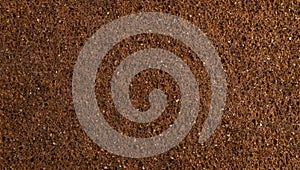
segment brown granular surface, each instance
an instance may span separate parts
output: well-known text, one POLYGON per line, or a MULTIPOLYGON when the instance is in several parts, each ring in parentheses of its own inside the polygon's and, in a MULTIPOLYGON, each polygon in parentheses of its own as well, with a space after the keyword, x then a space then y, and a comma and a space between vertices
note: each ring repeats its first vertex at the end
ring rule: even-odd
POLYGON ((53 2, 31 1, 6 1, 0 2, 0 62, 0 96, 0 135, 0 168, 66 168, 133 169, 157 169, 248 168, 275 168, 300 169, 300 86, 299 0, 271 1, 158 1, 90 1, 82 0, 74 2, 58 1, 53 2), (105 118, 114 129, 129 136, 148 137, 161 133, 176 119, 179 106, 176 101, 181 98, 178 86, 172 77, 166 73, 155 69, 146 70, 137 75, 132 82, 130 93, 133 105, 140 110, 147 110, 149 106, 148 95, 151 90, 158 88, 166 92, 169 104, 165 112, 156 120, 146 125, 132 122, 121 116, 113 107, 109 90, 110 77, 117 66, 125 57, 139 50, 152 47, 162 48, 173 52, 188 64, 195 75, 200 88, 201 107, 197 121, 187 137, 176 147, 165 153, 153 157, 137 159, 120 157, 102 149, 90 139, 80 125, 75 112, 72 97, 72 72, 79 53, 86 41, 103 25, 120 17, 139 12, 162 12, 179 16, 193 23, 206 33, 218 52, 225 70, 227 82, 227 100, 221 123, 210 138, 203 144, 198 144, 198 138, 210 104, 210 84, 205 69, 200 61, 195 58, 195 53, 179 41, 158 34, 143 34, 130 37, 119 43, 106 55, 105 61, 99 69, 96 82, 96 92, 98 104, 106 104, 103 108, 105 118))

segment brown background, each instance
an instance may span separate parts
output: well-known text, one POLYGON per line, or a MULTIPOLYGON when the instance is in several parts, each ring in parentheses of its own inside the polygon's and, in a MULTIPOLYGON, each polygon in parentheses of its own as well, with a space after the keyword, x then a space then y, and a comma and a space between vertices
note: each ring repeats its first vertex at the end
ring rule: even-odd
MULTIPOLYGON (((9 167, 17 168, 28 167, 50 168, 61 167, 92 167, 113 169, 118 168, 150 169, 229 168, 273 168, 286 167, 290 169, 300 169, 300 143, 300 109, 299 105, 300 99, 299 2, 295 0, 277 1, 173 1, 90 1, 84 0, 73 2, 60 1, 54 2, 26 1, 11 1, 7 0, 0 3, 0 44, 0 86, 0 117, 1 133, 0 168, 9 167), (203 121, 207 113, 210 97, 209 83, 206 72, 201 62, 193 59, 194 53, 179 42, 169 37, 145 34, 131 37, 121 42, 107 54, 106 69, 98 71, 96 88, 98 103, 105 102, 109 82, 104 75, 110 75, 122 58, 137 50, 150 47, 158 47, 167 49, 182 57, 189 65, 195 74, 200 87, 201 111, 192 131, 178 146, 163 154, 148 158, 140 159, 124 158, 105 151, 90 140, 79 124, 72 101, 72 74, 75 62, 82 47, 90 36, 103 25, 122 16, 145 11, 170 13, 188 20, 200 28, 210 39, 218 52, 227 76, 227 100, 221 123, 209 140, 203 146, 197 142, 203 121)), ((174 102, 181 97, 175 82, 168 74, 154 70, 148 70, 138 75, 133 82, 132 103, 143 111, 148 108, 147 93, 154 88, 161 88, 168 93, 171 106, 167 113, 153 123, 146 126, 130 122, 113 111, 112 105, 107 104, 105 118, 117 130, 131 136, 147 137, 158 134, 167 128, 176 118, 178 107, 174 102)))

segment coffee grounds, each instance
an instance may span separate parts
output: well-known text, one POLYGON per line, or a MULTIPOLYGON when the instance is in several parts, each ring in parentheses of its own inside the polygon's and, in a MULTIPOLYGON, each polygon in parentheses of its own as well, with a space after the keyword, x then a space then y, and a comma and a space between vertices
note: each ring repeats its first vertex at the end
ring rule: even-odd
POLYGON ((53 2, 33 1, 29 2, 12 0, 1 2, 0 45, 1 100, 0 105, 1 131, 0 168, 74 168, 125 169, 177 169, 230 168, 299 169, 300 143, 300 106, 300 83, 299 0, 273 1, 173 1, 88 1, 82 0, 74 2, 59 1, 53 2), (109 76, 121 61, 127 56, 139 50, 152 47, 165 49, 171 51, 186 62, 194 74, 199 86, 200 106, 197 121, 190 132, 180 144, 167 152, 153 157, 135 159, 118 156, 106 151, 94 143, 83 130, 75 113, 72 95, 72 73, 79 53, 88 39, 102 26, 120 17, 140 12, 161 12, 176 15, 191 22, 202 30, 210 40, 219 54, 226 74, 227 88, 227 99, 221 122, 210 138, 203 144, 198 143, 199 134, 203 123, 208 113, 211 97, 210 83, 206 71, 201 62, 195 57, 195 53, 182 43, 170 37, 154 34, 143 34, 130 37, 119 43, 106 55, 103 67, 99 68, 96 81, 96 94, 99 107, 109 124, 117 131, 129 136, 142 137, 151 137, 159 134, 168 128, 176 119, 180 105, 180 92, 175 80, 166 73, 155 69, 149 69, 135 76, 131 83, 130 95, 134 106, 141 110, 146 110, 150 107, 148 99, 149 92, 155 88, 163 90, 168 96, 168 107, 158 119, 146 125, 132 122, 123 117, 114 109, 111 98, 109 76))

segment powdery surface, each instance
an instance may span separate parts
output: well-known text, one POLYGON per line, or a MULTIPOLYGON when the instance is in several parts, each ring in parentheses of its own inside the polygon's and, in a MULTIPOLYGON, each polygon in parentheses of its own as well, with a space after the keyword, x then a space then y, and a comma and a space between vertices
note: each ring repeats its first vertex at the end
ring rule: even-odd
POLYGON ((82 1, 72 2, 41 2, 5 1, 1 2, 0 43, 0 86, 0 119, 1 131, 0 168, 8 167, 17 168, 27 167, 46 168, 62 168, 72 167, 108 169, 147 169, 258 168, 274 168, 285 167, 289 169, 299 169, 300 143, 300 101, 299 2, 287 0, 283 2, 245 1, 236 3, 228 1, 189 1, 183 2, 139 1, 92 1, 82 1), (103 25, 120 17, 138 12, 162 12, 179 16, 193 23, 206 33, 218 52, 226 73, 227 85, 227 100, 221 123, 210 138, 202 145, 198 143, 198 138, 210 104, 210 85, 206 70, 200 61, 195 58, 195 53, 179 41, 158 34, 144 34, 131 37, 119 43, 107 54, 105 62, 98 71, 96 83, 96 94, 99 105, 104 103, 107 108, 100 108, 109 124, 119 132, 129 136, 148 137, 159 134, 170 126, 178 115, 180 92, 177 84, 167 73, 153 69, 147 70, 136 76, 132 83, 131 89, 132 104, 141 110, 147 110, 150 106, 147 98, 150 91, 156 87, 167 92, 169 105, 164 113, 155 121, 147 125, 131 122, 116 112, 112 105, 109 90, 110 76, 123 58, 139 50, 151 47, 163 48, 172 52, 183 59, 191 68, 199 84, 199 94, 201 103, 200 112, 196 123, 188 135, 178 146, 163 154, 148 158, 139 159, 125 158, 107 152, 96 145, 83 131, 75 113, 72 98, 72 72, 80 50, 90 36, 103 25))

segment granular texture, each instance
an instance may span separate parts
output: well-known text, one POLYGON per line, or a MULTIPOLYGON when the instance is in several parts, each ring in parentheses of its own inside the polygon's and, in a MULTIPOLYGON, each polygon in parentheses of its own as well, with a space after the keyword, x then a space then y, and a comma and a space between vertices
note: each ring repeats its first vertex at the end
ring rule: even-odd
POLYGON ((0 2, 0 44, 0 86, 0 119, 1 131, 0 168, 10 167, 18 169, 23 167, 34 168, 75 168, 124 169, 160 169, 245 168, 250 169, 254 168, 275 169, 282 167, 289 169, 300 169, 300 103, 300 81, 299 0, 270 1, 206 1, 90 1, 24 1, 8 0, 0 2), (102 149, 90 139, 82 128, 77 118, 72 99, 72 73, 80 51, 89 38, 102 26, 118 18, 139 12, 161 12, 176 15, 191 22, 204 32, 218 51, 226 74, 227 88, 227 99, 221 122, 210 138, 203 144, 198 144, 198 137, 210 106, 211 94, 210 84, 207 73, 202 63, 186 45, 170 37, 154 34, 142 34, 130 37, 117 44, 108 53, 98 70, 95 87, 99 107, 110 126, 128 136, 149 137, 159 134, 168 128, 176 119, 179 110, 180 92, 177 83, 168 73, 153 69, 146 70, 135 76, 129 88, 133 106, 140 110, 146 110, 150 107, 148 99, 149 92, 156 88, 166 91, 168 106, 163 114, 155 121, 147 124, 131 122, 117 113, 112 103, 110 89, 111 76, 116 68, 125 57, 139 50, 150 48, 160 48, 171 51, 189 65, 199 85, 200 110, 197 121, 188 135, 179 145, 164 153, 153 157, 136 159, 117 156, 102 149))

